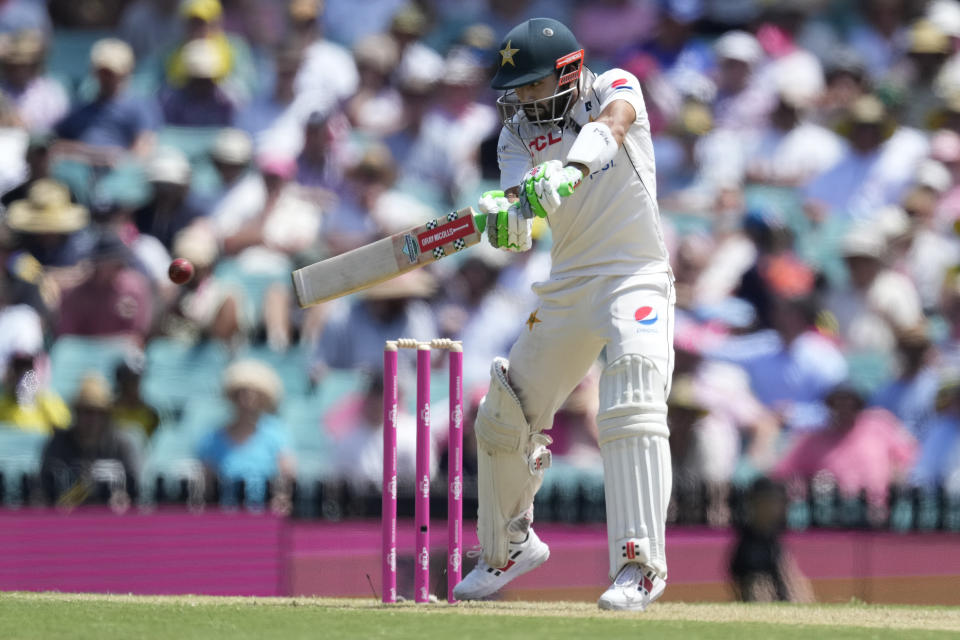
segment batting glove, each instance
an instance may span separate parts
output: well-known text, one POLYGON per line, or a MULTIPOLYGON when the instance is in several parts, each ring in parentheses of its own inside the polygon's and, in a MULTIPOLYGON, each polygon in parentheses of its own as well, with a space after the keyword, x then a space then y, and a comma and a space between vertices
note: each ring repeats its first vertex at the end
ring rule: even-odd
POLYGON ((563 198, 572 194, 583 178, 581 170, 571 166, 565 166, 558 160, 552 160, 537 165, 527 173, 520 185, 520 197, 525 199, 531 211, 538 217, 546 217, 554 213, 559 207, 563 198))
POLYGON ((518 203, 510 203, 503 191, 488 191, 483 193, 478 203, 478 209, 487 215, 486 231, 489 242, 494 247, 515 252, 522 252, 530 249, 532 245, 532 219, 524 218, 522 214, 518 203))

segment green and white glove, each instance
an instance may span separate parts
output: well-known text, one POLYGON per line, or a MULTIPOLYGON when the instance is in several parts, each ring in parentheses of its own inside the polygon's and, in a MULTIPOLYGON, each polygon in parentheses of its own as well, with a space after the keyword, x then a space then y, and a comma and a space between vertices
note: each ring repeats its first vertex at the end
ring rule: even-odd
POLYGON ((478 210, 487 216, 486 231, 489 242, 494 247, 515 252, 522 252, 530 249, 532 245, 532 219, 524 218, 520 210, 519 203, 510 203, 503 191, 495 190, 483 193, 478 203, 478 210))
POLYGON ((525 198, 532 213, 539 217, 545 217, 554 213, 559 207, 563 198, 570 196, 580 183, 583 175, 580 169, 572 166, 564 166, 560 160, 550 160, 534 167, 525 176, 519 188, 521 200, 525 198))

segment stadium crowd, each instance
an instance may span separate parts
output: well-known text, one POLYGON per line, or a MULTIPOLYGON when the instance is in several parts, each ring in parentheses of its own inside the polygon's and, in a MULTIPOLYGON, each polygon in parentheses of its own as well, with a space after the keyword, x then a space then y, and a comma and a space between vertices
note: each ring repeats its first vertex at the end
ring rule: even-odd
MULTIPOLYGON (((484 392, 490 358, 504 354, 534 309, 530 285, 549 274, 549 227, 538 226, 534 251, 516 255, 480 246, 369 291, 306 310, 296 307, 288 272, 475 202, 480 193, 499 184, 495 148, 500 125, 488 79, 502 33, 525 18, 548 14, 572 26, 594 71, 620 66, 641 80, 655 147, 659 200, 677 284, 676 367, 670 410, 676 486, 704 486, 710 523, 725 524, 728 489, 763 475, 786 482, 824 482, 883 511, 891 486, 960 493, 960 6, 957 0, 807 0, 777 4, 747 0, 470 0, 463 2, 384 0, 133 0, 108 2, 9 0, 0 2, 0 271, 1 429, 42 435, 42 494, 64 505, 99 498, 90 481, 108 480, 111 501, 122 504, 151 473, 185 477, 193 488, 245 480, 245 499, 261 503, 298 477, 334 477, 362 488, 379 484, 381 352, 384 339, 445 337, 464 340, 466 394, 473 411, 484 392), (174 257, 188 258, 197 268, 192 282, 177 288, 165 274, 174 257)), ((586 377, 554 421, 554 454, 567 468, 598 470, 595 417, 598 375, 586 377)), ((413 475, 413 419, 401 417, 400 465, 413 475)), ((442 468, 443 426, 435 419, 436 456, 442 468)), ((412 371, 400 382, 410 404, 412 371)))

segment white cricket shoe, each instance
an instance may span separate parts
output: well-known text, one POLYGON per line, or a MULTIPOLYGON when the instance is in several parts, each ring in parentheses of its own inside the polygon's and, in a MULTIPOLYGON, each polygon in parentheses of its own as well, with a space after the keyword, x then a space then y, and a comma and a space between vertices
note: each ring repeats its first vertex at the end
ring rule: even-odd
POLYGON ((548 545, 540 540, 534 530, 530 527, 526 540, 521 543, 509 543, 509 561, 505 566, 498 568, 490 567, 481 555, 475 568, 454 587, 454 597, 459 600, 475 600, 484 598, 496 592, 513 579, 538 567, 548 560, 550 553, 548 545))
POLYGON ((666 582, 660 576, 636 563, 628 563, 623 566, 617 575, 613 583, 600 598, 598 602, 599 608, 609 610, 643 611, 664 593, 666 582))

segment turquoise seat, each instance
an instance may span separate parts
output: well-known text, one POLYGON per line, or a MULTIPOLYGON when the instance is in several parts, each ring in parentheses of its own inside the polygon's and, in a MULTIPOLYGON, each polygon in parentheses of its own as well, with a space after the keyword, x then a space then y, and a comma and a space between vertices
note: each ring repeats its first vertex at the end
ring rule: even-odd
POLYGON ((48 434, 24 431, 14 426, 0 423, 0 471, 3 477, 3 485, 4 502, 8 504, 19 504, 25 498, 21 494, 21 480, 24 475, 35 475, 39 473, 44 446, 49 439, 48 434))
POLYGON ((142 386, 142 392, 146 401, 159 408, 164 409, 183 407, 189 399, 200 396, 219 397, 223 372, 229 361, 229 354, 223 346, 214 342, 205 342, 194 345, 167 338, 155 338, 148 345, 146 352, 147 364, 142 386))
POLYGON ((241 357, 248 357, 263 361, 274 369, 282 381, 284 389, 284 398, 298 398, 309 394, 311 385, 308 373, 308 361, 306 348, 295 345, 284 352, 280 353, 274 351, 265 346, 250 347, 241 357))
POLYGON ((224 281, 236 284, 241 288, 245 295, 249 304, 253 305, 257 321, 261 318, 264 299, 267 289, 276 282, 292 289, 289 273, 253 273, 243 270, 235 259, 225 258, 219 261, 215 269, 215 275, 224 281))
POLYGON ((50 41, 50 49, 46 58, 46 71, 62 82, 73 93, 83 78, 90 72, 90 52, 94 43, 101 38, 115 37, 115 33, 109 30, 89 29, 58 29, 54 30, 53 36, 50 41))
POLYGON ((67 335, 57 339, 50 350, 52 382, 52 388, 65 398, 71 398, 75 392, 83 375, 90 371, 100 372, 109 382, 113 380, 115 368, 131 350, 138 348, 131 340, 120 338, 93 338, 67 335))
POLYGON ((213 142, 220 129, 216 127, 182 127, 168 126, 161 129, 157 135, 157 145, 171 147, 179 150, 185 154, 189 160, 192 168, 191 185, 194 192, 200 195, 208 195, 214 192, 219 184, 219 178, 208 155, 213 142))

